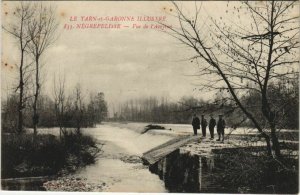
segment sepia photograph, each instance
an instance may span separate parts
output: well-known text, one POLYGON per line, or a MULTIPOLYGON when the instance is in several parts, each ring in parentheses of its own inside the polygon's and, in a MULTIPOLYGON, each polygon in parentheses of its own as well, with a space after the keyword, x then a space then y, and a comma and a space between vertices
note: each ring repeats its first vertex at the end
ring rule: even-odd
POLYGON ((26 191, 71 192, 154 193, 273 194, 299 194, 299 65, 300 43, 299 0, 216 1, 205 0, 201 1, 75 1, 15 1, 3 0, 1 7, 1 193, 21 193, 26 191))

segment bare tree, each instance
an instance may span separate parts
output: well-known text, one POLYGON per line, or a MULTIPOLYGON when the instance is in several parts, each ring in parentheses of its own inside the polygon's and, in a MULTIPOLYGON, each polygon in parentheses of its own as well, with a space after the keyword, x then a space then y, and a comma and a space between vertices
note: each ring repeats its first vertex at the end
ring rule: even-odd
POLYGON ((226 17, 215 18, 208 16, 204 18, 202 14, 206 12, 196 2, 193 14, 185 13, 178 3, 173 3, 175 14, 170 14, 178 19, 178 26, 171 26, 164 24, 167 29, 167 33, 175 38, 194 51, 195 55, 188 60, 195 62, 199 65, 199 71, 195 76, 201 77, 204 83, 200 86, 200 90, 218 90, 228 94, 226 98, 233 100, 238 108, 250 119, 256 128, 266 141, 268 153, 271 157, 273 149, 276 157, 281 157, 280 148, 277 133, 277 114, 280 109, 275 107, 269 97, 269 87, 271 83, 276 83, 283 80, 289 81, 295 79, 298 74, 298 67, 299 27, 297 9, 298 5, 296 1, 269 1, 255 2, 235 2, 233 5, 227 4, 226 13, 230 18, 226 19, 226 17), (261 113, 268 125, 266 126, 259 122, 260 118, 253 113, 242 103, 241 98, 251 91, 257 91, 260 95, 261 113))
POLYGON ((32 41, 31 41, 29 45, 29 49, 34 59, 35 65, 35 86, 33 106, 33 122, 34 134, 37 134, 37 126, 39 119, 37 104, 40 92, 41 86, 40 80, 41 58, 47 49, 56 39, 55 34, 58 24, 55 14, 55 10, 51 7, 46 6, 42 3, 40 3, 35 5, 35 13, 33 17, 28 21, 28 31, 32 41))
POLYGON ((18 65, 18 84, 15 91, 19 91, 18 110, 18 122, 17 129, 20 134, 23 130, 23 109, 25 108, 25 104, 27 97, 25 97, 25 87, 26 83, 30 77, 30 67, 31 63, 27 64, 25 59, 27 52, 28 46, 31 41, 31 38, 28 33, 27 24, 30 19, 34 13, 31 4, 22 2, 16 7, 12 13, 9 13, 13 16, 12 19, 13 21, 3 27, 4 30, 15 38, 18 42, 19 49, 20 53, 20 61, 18 65))
POLYGON ((74 113, 75 120, 76 126, 76 133, 79 134, 81 133, 81 130, 83 119, 84 105, 83 100, 82 89, 80 85, 81 84, 77 84, 74 91, 75 100, 74 103, 75 108, 74 113))
POLYGON ((64 133, 64 122, 65 104, 66 99, 65 90, 65 76, 63 76, 60 74, 59 73, 58 79, 57 81, 55 74, 54 77, 54 86, 53 90, 54 98, 55 110, 57 122, 59 126, 60 130, 60 140, 62 137, 62 133, 64 133))

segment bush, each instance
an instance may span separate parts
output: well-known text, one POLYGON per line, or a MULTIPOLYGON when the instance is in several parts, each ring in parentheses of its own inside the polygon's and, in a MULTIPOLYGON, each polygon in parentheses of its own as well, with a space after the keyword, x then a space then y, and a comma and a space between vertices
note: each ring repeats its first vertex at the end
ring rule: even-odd
POLYGON ((32 135, 22 134, 24 135, 10 134, 2 135, 2 177, 6 178, 7 177, 33 176, 41 175, 40 171, 41 172, 45 172, 45 174, 51 174, 51 169, 48 168, 51 167, 53 171, 57 170, 60 162, 62 162, 61 157, 63 157, 63 150, 56 139, 53 135, 38 135, 36 138, 37 142, 34 142, 32 135), (50 166, 49 163, 54 163, 50 166))
POLYGON ((2 178, 20 177, 52 175, 57 174, 61 171, 65 170, 70 171, 74 171, 78 167, 87 165, 95 162, 96 155, 99 151, 95 142, 91 137, 73 133, 69 133, 63 136, 62 142, 56 137, 52 135, 39 135, 34 139, 33 135, 25 134, 17 135, 19 134, 6 134, 2 135, 2 156, 1 161, 2 165, 1 170, 2 178))
POLYGON ((67 151, 67 153, 77 156, 76 162, 73 163, 79 166, 87 164, 91 164, 95 162, 95 158, 97 153, 100 151, 97 146, 95 141, 92 137, 80 134, 75 133, 71 131, 72 132, 66 132, 63 137, 63 140, 62 140, 67 151))
POLYGON ((216 156, 215 154, 215 167, 214 172, 211 176, 213 180, 220 184, 224 187, 229 189, 233 189, 240 193, 244 192, 251 193, 298 193, 298 160, 290 158, 286 158, 282 161, 285 166, 274 159, 267 156, 264 152, 255 150, 245 150, 241 148, 239 149, 234 149, 220 150, 216 156))

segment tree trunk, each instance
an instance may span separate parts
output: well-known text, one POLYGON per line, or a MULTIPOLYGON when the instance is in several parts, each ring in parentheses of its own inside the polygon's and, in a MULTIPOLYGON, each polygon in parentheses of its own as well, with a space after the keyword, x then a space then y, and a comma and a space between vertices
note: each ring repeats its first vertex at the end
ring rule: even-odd
POLYGON ((270 22, 269 24, 270 30, 269 46, 268 57, 266 74, 262 91, 262 111, 265 117, 270 125, 271 130, 272 148, 275 152, 275 156, 280 158, 280 148, 278 140, 276 133, 275 120, 275 115, 271 107, 270 106, 267 96, 267 92, 268 82, 270 77, 271 65, 272 57, 274 42, 274 36, 275 36, 274 32, 274 28, 275 26, 273 22, 275 20, 274 17, 275 8, 274 7, 274 1, 272 1, 271 11, 270 22))
POLYGON ((39 117, 37 111, 37 96, 35 96, 35 98, 33 108, 33 123, 34 135, 37 135, 37 126, 39 119, 39 117))
POLYGON ((39 58, 40 57, 36 56, 36 88, 34 96, 33 111, 33 123, 34 135, 37 135, 37 127, 39 120, 39 116, 37 110, 37 105, 39 94, 40 85, 39 84, 39 58))
POLYGON ((264 116, 267 120, 270 126, 271 131, 272 149, 275 153, 275 156, 279 158, 281 157, 280 148, 280 147, 277 135, 276 134, 275 116, 275 115, 273 111, 271 109, 269 105, 269 103, 266 94, 266 90, 264 90, 262 96, 262 112, 264 116))
POLYGON ((18 133, 21 133, 23 130, 23 88, 24 90, 23 76, 21 76, 23 73, 22 74, 20 70, 20 81, 19 85, 20 91, 19 98, 18 113, 18 133))
POLYGON ((268 156, 270 156, 271 158, 272 154, 272 150, 270 140, 270 138, 267 134, 263 133, 262 134, 262 135, 264 138, 266 142, 267 146, 267 152, 268 156))
MULTIPOLYGON (((23 73, 24 57, 24 50, 21 50, 21 58, 19 72, 20 75, 19 86, 18 85, 20 92, 19 96, 18 113, 18 133, 22 133, 23 129, 23 104, 24 88, 23 73)), ((22 43, 21 46, 22 48, 22 43)))
POLYGON ((245 108, 237 97, 234 91, 227 78, 216 64, 215 65, 216 69, 217 68, 223 79, 227 85, 230 92, 235 101, 239 107, 243 112, 252 122, 256 128, 258 130, 265 140, 267 145, 267 152, 268 156, 272 157, 272 150, 270 142, 270 138, 269 135, 266 134, 261 127, 258 122, 249 111, 245 108))
POLYGON ((277 135, 276 134, 276 129, 274 125, 271 125, 271 131, 272 147, 273 151, 274 149, 275 155, 276 157, 281 158, 280 146, 277 135))

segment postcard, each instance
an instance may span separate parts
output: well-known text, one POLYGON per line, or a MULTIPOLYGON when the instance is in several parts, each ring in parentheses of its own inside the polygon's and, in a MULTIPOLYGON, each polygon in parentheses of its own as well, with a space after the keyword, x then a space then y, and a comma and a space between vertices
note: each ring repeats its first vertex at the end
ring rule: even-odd
POLYGON ((299 190, 299 1, 262 1, 2 1, 1 62, 1 192, 47 191, 52 192, 177 193, 207 193, 296 194, 299 190))

